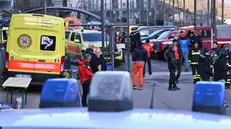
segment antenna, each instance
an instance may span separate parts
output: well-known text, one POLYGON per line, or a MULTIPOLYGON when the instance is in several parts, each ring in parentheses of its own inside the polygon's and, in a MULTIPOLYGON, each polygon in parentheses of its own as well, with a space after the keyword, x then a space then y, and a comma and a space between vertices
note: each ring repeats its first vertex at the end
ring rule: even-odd
POLYGON ((153 83, 152 94, 151 96, 150 109, 153 109, 154 100, 154 96, 155 86, 157 84, 153 83))

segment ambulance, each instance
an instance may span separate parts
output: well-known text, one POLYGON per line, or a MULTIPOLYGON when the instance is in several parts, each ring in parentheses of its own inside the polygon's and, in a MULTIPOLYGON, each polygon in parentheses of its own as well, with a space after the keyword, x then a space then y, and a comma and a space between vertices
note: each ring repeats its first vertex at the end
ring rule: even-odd
POLYGON ((38 14, 15 14, 12 15, 6 49, 6 57, 5 69, 3 74, 4 78, 4 82, 8 77, 27 78, 32 78, 31 85, 41 85, 46 79, 53 78, 58 78, 63 77, 64 71, 65 49, 65 35, 64 20, 61 18, 46 15, 38 14))

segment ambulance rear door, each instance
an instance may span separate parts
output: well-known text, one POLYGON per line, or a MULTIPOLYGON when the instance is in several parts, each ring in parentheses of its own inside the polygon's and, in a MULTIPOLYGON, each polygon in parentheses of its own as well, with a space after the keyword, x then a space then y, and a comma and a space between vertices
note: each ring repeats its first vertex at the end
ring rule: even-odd
POLYGON ((38 36, 36 49, 35 50, 36 56, 35 73, 51 74, 58 75, 56 74, 61 74, 61 63, 64 59, 65 52, 65 30, 63 25, 64 23, 61 19, 53 18, 51 18, 46 16, 44 17, 39 17, 38 20, 38 25, 40 29, 38 31, 38 36))
POLYGON ((18 15, 13 15, 12 18, 10 26, 9 35, 7 46, 7 54, 9 59, 5 59, 8 60, 8 71, 14 72, 18 72, 19 74, 14 75, 17 77, 31 77, 34 71, 35 65, 35 53, 37 37, 37 17, 33 17, 32 15, 25 15, 22 14, 18 15))

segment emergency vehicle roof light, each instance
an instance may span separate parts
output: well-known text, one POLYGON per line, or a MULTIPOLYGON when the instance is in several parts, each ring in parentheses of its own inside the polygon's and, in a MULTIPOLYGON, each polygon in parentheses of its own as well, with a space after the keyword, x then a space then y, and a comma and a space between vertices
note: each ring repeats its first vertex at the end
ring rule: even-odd
POLYGON ((225 103, 226 105, 225 98, 225 87, 223 82, 198 82, 195 87, 194 92, 192 108, 192 111, 203 112, 219 114, 225 114, 226 112, 226 108, 225 103))
POLYGON ((132 86, 132 85, 129 72, 111 71, 106 71, 104 72, 97 72, 94 76, 91 84, 89 100, 88 105, 88 110, 91 111, 112 112, 117 112, 121 111, 132 110, 133 108, 132 86))
POLYGON ((62 107, 81 107, 81 101, 78 84, 76 79, 49 79, 44 83, 43 88, 41 94, 40 103, 39 108, 45 108, 62 107))

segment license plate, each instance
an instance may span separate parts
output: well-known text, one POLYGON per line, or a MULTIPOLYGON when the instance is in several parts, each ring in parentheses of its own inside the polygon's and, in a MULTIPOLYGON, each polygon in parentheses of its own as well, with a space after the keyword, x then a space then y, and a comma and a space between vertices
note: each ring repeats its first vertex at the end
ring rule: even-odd
POLYGON ((31 78, 31 75, 20 74, 16 74, 15 77, 18 78, 31 78))

